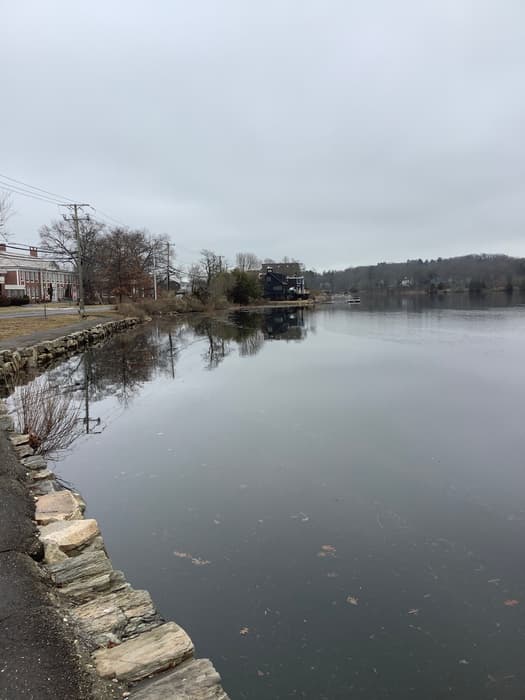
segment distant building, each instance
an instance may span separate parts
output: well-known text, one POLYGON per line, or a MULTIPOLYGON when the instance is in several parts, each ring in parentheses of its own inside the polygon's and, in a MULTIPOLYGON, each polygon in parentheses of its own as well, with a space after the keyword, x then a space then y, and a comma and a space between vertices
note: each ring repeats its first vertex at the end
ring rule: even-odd
POLYGON ((260 275, 263 287, 263 296, 264 298, 276 301, 300 299, 306 299, 309 295, 305 288, 304 276, 301 273, 301 267, 299 263, 272 263, 263 266, 260 275))
POLYGON ((38 251, 36 247, 30 247, 27 254, 21 251, 7 252, 8 244, 0 243, 0 295, 10 298, 28 296, 32 302, 54 300, 61 301, 65 299, 72 300, 78 299, 78 282, 76 273, 59 268, 56 263, 38 257, 38 251))

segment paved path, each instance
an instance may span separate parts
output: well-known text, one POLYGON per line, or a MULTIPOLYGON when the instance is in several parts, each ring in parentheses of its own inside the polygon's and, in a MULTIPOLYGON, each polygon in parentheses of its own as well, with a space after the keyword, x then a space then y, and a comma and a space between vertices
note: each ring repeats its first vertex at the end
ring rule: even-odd
POLYGON ((42 578, 38 567, 32 557, 39 554, 39 543, 35 536, 32 520, 34 505, 26 487, 23 483, 24 473, 14 456, 4 431, 0 429, 0 700, 32 699, 37 700, 56 700, 61 699, 82 700, 93 697, 90 680, 79 661, 74 642, 51 601, 49 585, 42 578))
MULTIPOLYGON (((0 324, 3 317, 5 318, 44 317, 44 304, 38 305, 28 305, 24 307, 18 307, 16 311, 12 311, 12 307, 6 307, 10 310, 1 309, 0 313, 0 324)), ((61 306, 47 305, 45 310, 48 316, 59 315, 79 315, 78 307, 74 306, 61 306)), ((94 305, 85 307, 87 313, 94 313, 114 310, 116 308, 112 305, 94 305)))

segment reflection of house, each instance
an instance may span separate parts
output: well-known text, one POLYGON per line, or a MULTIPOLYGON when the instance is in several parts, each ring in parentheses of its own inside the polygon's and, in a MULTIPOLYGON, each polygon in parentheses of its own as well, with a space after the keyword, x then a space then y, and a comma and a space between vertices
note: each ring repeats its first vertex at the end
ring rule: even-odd
POLYGON ((0 294, 9 298, 27 296, 33 301, 49 300, 51 296, 53 300, 78 299, 77 275, 70 271, 60 269, 56 263, 43 259, 38 258, 38 250, 34 247, 29 247, 29 254, 16 251, 11 253, 6 250, 7 245, 3 242, 0 246, 0 294))
POLYGON ((266 339, 277 340, 300 340, 304 338, 306 333, 304 326, 304 317, 302 308, 298 308, 293 310, 282 309, 269 312, 264 314, 262 325, 263 334, 266 339))
POLYGON ((274 263, 270 265, 264 266, 260 274, 263 285, 263 296, 268 299, 275 300, 285 300, 304 299, 309 298, 305 288, 304 277, 301 273, 301 267, 299 263, 274 263))

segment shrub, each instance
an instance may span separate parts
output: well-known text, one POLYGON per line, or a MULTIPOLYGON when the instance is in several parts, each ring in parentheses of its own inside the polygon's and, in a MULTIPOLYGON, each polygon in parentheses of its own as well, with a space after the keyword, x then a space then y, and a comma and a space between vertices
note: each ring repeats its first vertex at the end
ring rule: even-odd
POLYGON ((143 320, 147 314, 143 307, 135 303, 129 302, 123 302, 125 303, 118 304, 117 307, 118 312, 127 317, 137 317, 143 320))
POLYGON ((30 443, 37 453, 56 457, 70 446, 75 439, 82 433, 82 427, 79 420, 80 404, 73 392, 64 392, 60 386, 53 385, 47 377, 39 377, 29 384, 17 388, 12 398, 17 426, 17 430, 30 436, 30 443))
POLYGON ((261 286, 258 278, 255 274, 238 270, 234 270, 232 273, 233 284, 229 290, 229 297, 234 303, 241 304, 247 304, 251 301, 261 297, 261 286))
POLYGON ((20 306, 25 305, 30 303, 30 299, 27 295, 23 295, 25 296, 11 298, 11 304, 13 305, 20 306))
POLYGON ((3 295, 0 295, 0 307, 5 307, 10 305, 11 303, 11 299, 3 295))

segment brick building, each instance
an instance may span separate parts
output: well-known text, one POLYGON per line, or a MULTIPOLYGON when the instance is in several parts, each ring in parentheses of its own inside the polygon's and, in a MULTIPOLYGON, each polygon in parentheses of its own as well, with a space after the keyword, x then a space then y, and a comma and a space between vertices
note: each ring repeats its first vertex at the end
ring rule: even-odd
POLYGON ((7 251, 9 244, 0 243, 0 295, 10 298, 28 295, 31 302, 48 301, 77 300, 78 296, 78 281, 76 273, 62 269, 55 263, 38 257, 38 251, 36 247, 30 247, 27 254, 20 250, 7 251))

